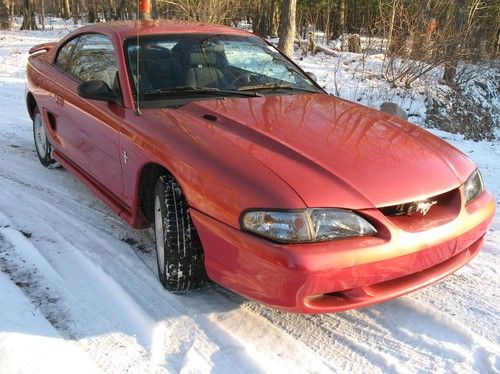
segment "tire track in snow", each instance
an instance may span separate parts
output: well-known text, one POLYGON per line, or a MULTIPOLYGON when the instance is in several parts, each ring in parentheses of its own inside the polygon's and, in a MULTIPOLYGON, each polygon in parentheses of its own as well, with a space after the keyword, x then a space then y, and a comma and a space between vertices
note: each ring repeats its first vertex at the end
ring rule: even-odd
MULTIPOLYGON (((137 347, 137 343, 127 335, 118 338, 112 334, 101 334, 97 337, 91 336, 89 325, 94 320, 103 318, 93 308, 97 303, 87 303, 79 294, 74 292, 74 288, 68 287, 68 282, 50 262, 50 257, 43 253, 29 240, 21 232, 14 229, 12 223, 7 227, 1 227, 0 232, 2 243, 2 251, 0 255, 2 270, 10 275, 14 282, 20 286, 23 291, 51 324, 66 337, 77 342, 81 349, 83 349, 104 372, 122 372, 131 366, 144 373, 152 369, 144 359, 145 353, 137 347), (112 364, 108 359, 115 356, 120 358, 119 362, 112 364)), ((45 239, 37 240, 38 244, 45 239)), ((5 218, 1 220, 5 222, 5 218)))
MULTIPOLYGON (((375 372, 447 370, 484 371, 499 371, 498 354, 486 342, 465 340, 458 334, 448 331, 449 335, 436 339, 433 332, 443 330, 442 321, 433 321, 434 305, 426 314, 418 306, 409 307, 405 304, 412 296, 363 310, 322 316, 300 316, 278 312, 248 301, 218 287, 213 287, 198 294, 193 294, 184 298, 172 299, 178 311, 190 314, 192 319, 204 333, 217 342, 218 351, 213 351, 212 356, 225 350, 225 345, 229 345, 227 354, 218 359, 225 363, 231 353, 242 349, 240 344, 228 343, 228 334, 243 345, 248 344, 239 334, 253 324, 267 324, 268 328, 285 332, 324 358, 324 364, 336 371, 355 371, 361 368, 375 372), (405 320, 403 311, 422 324, 428 324, 433 328, 418 332, 412 321, 404 321, 402 326, 410 326, 405 330, 400 328, 401 321, 405 320), (458 345, 448 344, 442 351, 439 344, 454 337, 459 341, 458 345), (243 328, 235 320, 247 317, 249 326, 243 328), (240 309, 226 311, 228 302, 233 309, 241 305, 240 309), (471 353, 464 353, 462 348, 469 349, 471 353), (221 309, 217 302, 226 306, 221 309), (223 330, 228 327, 233 333, 223 330)), ((42 178, 33 178, 9 167, 0 169, 0 175, 28 190, 35 206, 42 199, 47 205, 44 209, 50 210, 54 217, 61 216, 62 224, 72 226, 74 239, 81 243, 76 232, 82 227, 96 234, 85 246, 78 245, 79 252, 88 246, 96 245, 106 252, 105 256, 92 250, 85 254, 105 270, 108 263, 120 258, 120 267, 113 266, 106 270, 113 279, 120 279, 120 275, 115 273, 116 269, 124 266, 129 268, 138 265, 131 257, 137 256, 147 270, 140 270, 144 278, 153 278, 156 285, 154 257, 149 253, 132 250, 130 246, 112 241, 132 236, 142 245, 151 248, 152 238, 146 231, 134 231, 118 219, 71 176, 62 171, 40 169, 35 160, 20 159, 21 164, 42 178), (55 173, 62 186, 54 185, 53 177, 55 173), (76 201, 69 191, 74 192, 81 201, 76 201), (126 252, 123 256, 116 249, 126 252)), ((164 291, 154 285, 147 291, 120 284, 144 310, 161 310, 166 306, 161 302, 149 307, 141 292, 153 292, 163 297, 164 291)), ((178 349, 173 361, 187 363, 186 358, 204 350, 191 344, 192 335, 178 349)), ((22 148, 11 151, 14 160, 16 154, 26 154, 24 147, 32 146, 30 142, 19 138, 22 148)), ((432 305, 432 299, 435 292, 425 290, 430 295, 422 300, 424 306, 432 305)), ((151 356, 161 362, 161 354, 151 347, 151 356)), ((458 282, 456 291, 459 297, 466 296, 460 288, 464 282, 458 282)), ((58 222, 51 220, 52 227, 57 230, 58 222)), ((263 343, 272 346, 272 340, 264 339, 263 343)), ((261 352, 254 351, 251 356, 257 357, 261 352)), ((454 285, 454 280, 440 283, 454 285)), ((177 333, 182 335, 182 322, 177 333)), ((162 334, 158 333, 158 340, 162 340, 162 334)), ((170 369, 178 369, 174 364, 170 369)), ((419 292, 415 297, 420 299, 419 292)))
MULTIPOLYGON (((123 234, 116 236, 116 228, 119 227, 125 231, 133 231, 125 223, 117 222, 114 228, 108 229, 105 221, 99 222, 95 222, 95 215, 92 211, 101 214, 100 210, 97 210, 87 204, 88 200, 83 200, 83 203, 75 202, 69 195, 64 193, 58 198, 58 192, 42 184, 4 169, 0 169, 0 174, 12 181, 16 181, 32 191, 38 198, 34 200, 35 205, 37 200, 43 199, 51 205, 45 209, 56 209, 61 213, 68 214, 68 218, 63 220, 69 222, 73 218, 71 213, 76 211, 84 216, 85 221, 91 222, 94 227, 100 230, 104 229, 110 234, 116 238, 123 237, 123 234), (49 198, 45 197, 48 193, 49 198)), ((224 297, 220 298, 218 293, 222 292, 225 296, 226 293, 217 286, 206 291, 210 300, 219 300, 222 302, 232 301, 234 308, 240 303, 244 302, 244 299, 234 294, 231 298, 224 297)), ((154 258, 150 255, 134 251, 134 253, 150 270, 150 274, 154 274, 154 284, 158 285, 156 278, 156 267, 154 258)), ((186 299, 182 301, 190 305, 189 309, 196 314, 201 315, 198 311, 200 304, 196 294, 188 295, 195 300, 186 299)), ((212 324, 210 320, 204 317, 198 317, 199 323, 203 324, 206 328, 212 324)), ((146 234, 140 239, 142 243, 149 243, 154 245, 152 237, 146 234)), ((43 173, 59 172, 59 170, 51 170, 41 169, 43 173)), ((217 311, 218 307, 209 302, 206 309, 209 311, 211 306, 214 306, 217 311)), ((108 215, 102 213, 100 218, 106 219, 108 215)), ((238 339, 238 334, 232 334, 234 339, 238 339)), ((97 237, 93 237, 93 242, 100 239, 97 237)), ((160 286, 159 293, 165 292, 160 286)), ((283 348, 283 356, 288 352, 283 348)), ((116 250, 116 246, 112 246, 114 250, 116 250)), ((244 344, 245 340, 239 340, 244 344)), ((103 246, 107 245, 105 240, 103 246)), ((51 216, 56 216, 56 212, 51 216)), ((80 221, 78 225, 83 224, 80 221)), ((73 178, 71 175, 67 177, 73 178)), ((262 318, 259 323, 262 323, 262 318)), ((130 246, 123 246, 128 248, 130 246)))
POLYGON ((410 295, 400 299, 355 311, 326 315, 297 316, 272 310, 250 301, 246 306, 253 311, 264 316, 273 323, 283 328, 293 336, 302 341, 328 360, 334 361, 340 356, 345 357, 347 363, 342 371, 349 371, 362 367, 363 371, 370 367, 370 371, 391 372, 423 371, 468 372, 498 372, 498 359, 500 352, 497 347, 478 336, 465 326, 449 319, 447 315, 429 306, 413 300, 410 295), (348 361, 353 361, 356 365, 351 366, 348 361))
MULTIPOLYGON (((54 206, 50 200, 40 201, 41 197, 18 190, 32 190, 33 186, 23 184, 10 193, 8 200, 13 203, 3 203, 3 209, 11 212, 16 210, 24 216, 30 216, 31 223, 27 226, 19 222, 24 230, 36 225, 39 232, 34 231, 31 241, 36 240, 41 252, 48 254, 55 247, 62 248, 62 254, 68 251, 68 240, 72 242, 73 250, 78 246, 78 250, 106 272, 145 310, 157 320, 163 319, 167 316, 187 314, 191 318, 174 336, 184 331, 195 331, 193 343, 188 341, 171 356, 172 366, 167 361, 167 367, 173 371, 182 369, 177 365, 184 365, 191 361, 184 358, 194 356, 203 358, 206 353, 211 351, 218 369, 235 367, 244 372, 261 371, 255 363, 266 347, 258 347, 250 356, 256 359, 250 359, 246 350, 249 342, 240 336, 250 335, 247 331, 238 331, 234 334, 227 332, 223 323, 219 326, 213 323, 208 316, 225 313, 225 309, 235 309, 238 305, 218 296, 214 291, 209 289, 202 293, 184 297, 172 295, 163 290, 157 281, 155 271, 150 271, 151 261, 144 261, 144 270, 137 262, 138 253, 120 240, 103 232, 54 206), (34 210, 43 212, 43 216, 50 216, 50 222, 38 222, 34 210), (27 200, 22 202, 31 208, 26 211, 18 211, 21 199, 27 200), (92 232, 91 236, 82 238, 81 231, 92 232), (49 240, 39 233, 40 231, 50 232, 49 240), (65 232, 65 239, 57 235, 57 229, 65 232), (136 274, 142 278, 135 281, 130 274, 136 274), (126 272, 125 276, 117 273, 126 272), (130 277, 130 281, 123 280, 130 277)), ((288 351, 283 348, 275 349, 283 357, 293 349, 302 351, 302 357, 298 355, 297 366, 308 354, 313 362, 313 354, 305 352, 301 343, 288 344, 288 351)), ((151 358, 162 362, 160 351, 166 345, 161 343, 161 334, 157 333, 160 343, 150 345, 151 358)), ((56 260, 55 263, 65 263, 80 262, 70 258, 56 260)), ((324 365, 320 362, 310 365, 319 372, 324 365)), ((283 341, 283 332, 277 332, 274 338, 283 341)), ((283 366, 283 359, 273 359, 277 365, 283 366)), ((141 253, 141 257, 153 259, 151 255, 141 253)), ((71 289, 79 288, 71 285, 71 289)), ((274 356, 275 352, 267 355, 274 356)), ((173 345, 171 341, 167 346, 173 345)))
MULTIPOLYGON (((375 316, 373 325, 367 328, 367 317, 358 321, 354 317, 346 318, 340 322, 335 320, 333 324, 329 322, 322 321, 318 324, 314 319, 317 316, 298 316, 297 319, 299 326, 299 330, 306 330, 298 335, 293 330, 294 325, 287 316, 283 322, 276 322, 276 311, 266 311, 273 317, 268 317, 269 321, 290 333, 299 340, 309 344, 308 337, 308 331, 315 330, 314 337, 315 342, 309 346, 318 351, 325 357, 329 359, 340 354, 346 356, 346 362, 353 362, 353 366, 348 365, 343 368, 345 370, 350 370, 356 367, 368 367, 372 365, 378 366, 381 371, 391 371, 397 368, 392 361, 390 356, 382 355, 378 358, 373 354, 373 349, 366 345, 360 344, 359 341, 368 341, 377 346, 397 348, 400 354, 397 358, 403 358, 407 355, 414 355, 412 346, 406 347, 401 347, 400 336, 396 339, 387 339, 387 329, 385 329, 385 341, 377 337, 384 332, 380 324, 375 316), (343 326, 347 323, 355 326, 351 333, 352 337, 349 341, 349 334, 344 330, 338 333, 332 333, 335 329, 335 325, 340 325, 342 321, 343 326), (328 338, 319 340, 317 334, 318 330, 324 332, 328 338), (329 352, 325 352, 325 346, 330 347, 329 352), (364 320, 365 327, 360 328, 360 325, 364 320), (342 352, 346 350, 350 353, 342 352)), ((432 362, 432 356, 436 352, 429 352, 422 360, 423 364, 417 364, 413 358, 413 367, 424 368, 429 369, 428 361, 432 362)), ((258 314, 266 316, 266 312, 263 313, 259 304, 251 303, 249 308, 258 314)), ((150 266, 153 262, 149 261, 149 268, 154 274, 154 266, 150 266)), ((425 350, 420 354, 424 357, 425 350)), ((83 205, 83 209, 87 208, 83 205)))
MULTIPOLYGON (((87 230, 79 223, 72 222, 71 218, 44 202, 38 202, 27 196, 27 205, 41 208, 56 218, 61 214, 60 221, 52 219, 54 227, 31 215, 30 220, 37 228, 28 242, 36 242, 35 251, 41 255, 56 268, 55 273, 62 277, 62 282, 67 292, 76 291, 75 298, 68 303, 70 309, 77 309, 78 318, 80 323, 84 322, 85 330, 77 329, 69 330, 74 338, 106 334, 114 336, 114 330, 121 332, 124 337, 135 337, 136 343, 131 341, 131 351, 143 351, 141 356, 155 356, 157 361, 164 364, 172 371, 176 372, 182 369, 185 362, 185 355, 189 353, 198 357, 197 365, 211 367, 210 355, 219 350, 217 346, 192 319, 181 317, 182 313, 170 304, 168 298, 162 299, 157 308, 151 308, 152 299, 166 294, 147 267, 137 269, 137 261, 132 260, 136 257, 119 253, 109 253, 106 249, 110 240, 101 238, 99 233, 89 239, 79 239, 81 229, 87 230), (161 351, 161 347, 155 347, 156 340, 163 341, 162 335, 170 335, 180 342, 168 342, 163 356, 151 353, 161 351), (180 325, 172 331, 167 323, 157 323, 152 314, 159 319, 165 318, 165 314, 178 317, 173 325, 180 325), (74 300, 82 298, 86 302, 93 303, 91 311, 74 300), (64 238, 56 232, 57 227, 63 230, 69 238, 64 238), (98 302, 110 295, 114 295, 102 305, 98 302), (93 279, 90 284, 80 280, 86 277, 93 279), (137 279, 137 275, 147 275, 147 282, 143 279, 137 279), (43 232, 50 232, 50 240, 44 237, 43 232), (68 241, 79 243, 77 248, 68 241), (81 317, 87 314, 91 315, 86 319, 81 317), (177 343, 182 349, 175 349, 177 343), (127 310, 120 315, 119 310, 127 310), (67 266, 74 263, 78 266, 67 266), (119 268, 114 263, 119 262, 119 268), (168 351, 173 347, 173 352, 168 351)), ((222 370, 231 368, 230 353, 222 353, 228 357, 220 358, 216 363, 222 370)), ((7 192, 9 201, 13 202, 19 212, 19 199, 12 193, 7 192)), ((125 346, 126 342, 122 337, 117 339, 115 346, 125 346)), ((257 369, 253 362, 245 362, 247 370, 257 369)), ((12 211, 13 207, 3 203, 2 210, 12 211)), ((118 245, 131 252, 131 248, 120 241, 118 245)), ((20 214, 30 215, 29 209, 21 209, 20 214)), ((101 339, 88 339, 96 345, 101 339)), ((238 359, 244 361, 243 355, 238 359)), ((116 244, 111 247, 116 250, 116 244)))

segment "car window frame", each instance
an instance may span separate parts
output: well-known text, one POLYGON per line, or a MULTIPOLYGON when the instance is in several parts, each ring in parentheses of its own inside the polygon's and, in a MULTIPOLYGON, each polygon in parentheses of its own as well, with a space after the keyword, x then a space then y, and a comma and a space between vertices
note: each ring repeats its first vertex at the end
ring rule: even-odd
MULTIPOLYGON (((286 60, 300 72, 303 74, 304 78, 311 82, 320 94, 328 94, 323 87, 309 76, 306 71, 297 64, 293 59, 288 57, 279 49, 267 40, 255 35, 243 35, 227 33, 229 34, 221 33, 192 32, 187 34, 213 36, 221 35, 222 36, 229 36, 249 38, 257 38, 270 48, 277 52, 282 58, 286 60)), ((134 105, 135 107, 137 103, 135 88, 135 83, 133 78, 133 74, 127 52, 128 47, 138 40, 136 36, 130 36, 122 40, 126 77, 134 105)), ((158 102, 171 102, 165 106, 169 106, 176 107, 184 104, 189 101, 210 100, 215 100, 215 98, 194 98, 176 99, 176 98, 165 100, 164 99, 155 101, 154 100, 140 101, 140 105, 143 107, 157 107, 158 102)), ((153 40, 157 38, 159 39, 163 36, 170 36, 174 37, 178 35, 177 33, 167 33, 156 33, 144 35, 144 36, 153 40)))
MULTIPOLYGON (((52 65, 62 73, 69 78, 79 84, 86 82, 73 74, 69 72, 69 67, 73 61, 74 51, 80 42, 81 37, 89 35, 97 35, 102 36, 108 39, 113 47, 113 55, 114 53, 117 68, 118 80, 118 92, 120 105, 123 106, 123 90, 121 86, 119 60, 117 55, 118 49, 115 45, 110 37, 102 33, 98 32, 86 32, 79 34, 65 42, 62 46, 58 48, 56 56, 53 61, 52 65), (78 39, 76 43, 75 47, 71 53, 71 57, 66 68, 64 69, 56 64, 57 59, 62 48, 75 39, 78 39)), ((114 89, 111 86, 110 89, 114 89)))
POLYGON ((75 47, 77 46, 80 38, 82 34, 80 34, 68 40, 62 45, 58 48, 57 52, 52 65, 62 72, 67 74, 67 68, 71 62, 73 57, 74 49, 71 51, 71 55, 67 63, 67 66, 64 68, 61 66, 57 64, 58 59, 61 52, 63 48, 67 46, 71 42, 76 40, 75 47))
MULTIPOLYGON (((117 70, 116 68, 117 73, 119 70, 118 61, 116 52, 116 48, 112 40, 108 36, 101 33, 94 32, 90 32, 88 33, 84 33, 79 35, 79 41, 78 39, 76 46, 75 44, 75 49, 76 49, 81 41, 82 37, 86 36, 90 36, 94 35, 101 36, 109 40, 113 48, 113 56, 114 54, 117 70)), ((70 67, 73 62, 74 57, 74 52, 73 50, 72 55, 70 61, 68 65, 68 68, 65 70, 67 74, 74 78, 79 82, 86 82, 77 76, 73 74, 69 71, 69 65, 70 67)))

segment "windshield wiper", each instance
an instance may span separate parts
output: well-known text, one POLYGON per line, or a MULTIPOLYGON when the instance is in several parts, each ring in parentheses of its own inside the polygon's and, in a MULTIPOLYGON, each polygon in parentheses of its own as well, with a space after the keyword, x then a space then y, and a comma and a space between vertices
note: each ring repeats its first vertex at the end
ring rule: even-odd
POLYGON ((267 83, 263 84, 253 85, 239 87, 238 90, 243 92, 247 91, 270 90, 292 90, 306 92, 317 93, 317 91, 315 90, 307 89, 294 86, 290 84, 274 83, 267 83))
POLYGON ((231 90, 222 90, 217 88, 207 87, 179 86, 181 87, 169 88, 163 88, 151 90, 142 93, 142 96, 146 97, 151 96, 157 96, 170 95, 177 96, 184 93, 189 94, 199 95, 220 96, 239 96, 254 97, 258 97, 263 96, 256 92, 243 92, 231 90))

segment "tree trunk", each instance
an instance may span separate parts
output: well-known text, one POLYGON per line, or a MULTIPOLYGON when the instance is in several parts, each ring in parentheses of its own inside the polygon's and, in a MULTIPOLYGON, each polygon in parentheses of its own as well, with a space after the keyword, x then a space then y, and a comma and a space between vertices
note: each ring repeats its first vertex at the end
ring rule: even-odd
POLYGON ((273 27, 272 23, 274 18, 273 15, 274 0, 273 1, 265 0, 261 0, 257 8, 257 11, 254 17, 253 30, 255 33, 263 37, 267 37, 273 33, 273 27))
POLYGON ((280 24, 279 31, 279 39, 278 48, 286 55, 291 58, 293 54, 293 46, 295 35, 296 24, 295 20, 296 14, 296 8, 297 0, 283 0, 281 12, 280 24))
POLYGON ((349 36, 348 43, 348 51, 354 53, 361 53, 361 40, 359 35, 357 34, 353 34, 349 36))
POLYGON ((278 31, 278 29, 280 13, 278 5, 278 1, 274 0, 270 2, 269 17, 270 15, 269 24, 269 36, 274 37, 278 36, 279 29, 278 31))
POLYGON ((334 19, 332 23, 332 32, 331 39, 333 40, 337 39, 342 35, 345 30, 345 11, 346 9, 345 0, 337 0, 337 5, 336 9, 334 13, 334 19))
POLYGON ((6 30, 10 28, 9 15, 9 11, 7 6, 3 0, 0 0, 0 29, 5 30, 6 30))
POLYGON ((9 29, 11 29, 13 28, 14 20, 14 4, 15 0, 11 0, 10 3, 9 10, 10 14, 9 23, 9 29))
POLYGON ((396 0, 393 0, 392 5, 391 11, 391 15, 388 32, 387 37, 387 50, 389 50, 391 48, 393 32, 394 28, 395 17, 396 9, 396 0))
POLYGON ((87 18, 88 23, 95 23, 96 21, 96 17, 95 13, 94 8, 95 7, 91 6, 89 7, 88 8, 88 20, 87 18))
POLYGON ((495 36, 494 43, 493 41, 492 53, 491 57, 493 58, 497 58, 499 54, 499 50, 500 34, 500 26, 497 26, 497 30, 495 36))
POLYGON ((325 39, 326 45, 328 45, 330 40, 330 22, 331 4, 331 0, 327 0, 326 6, 327 10, 326 18, 325 31, 325 39))
POLYGON ((154 19, 158 19, 158 11, 157 0, 152 0, 152 18, 154 19))
POLYGON ((71 12, 69 0, 63 0, 62 14, 62 18, 67 19, 69 19, 71 15, 71 12))
POLYGON ((116 14, 116 5, 114 0, 107 0, 107 13, 106 20, 115 20, 117 19, 116 14))
POLYGON ((71 12, 73 20, 73 22, 75 26, 78 25, 79 16, 78 9, 78 4, 77 0, 73 0, 71 6, 71 12))
POLYGON ((41 24, 42 30, 45 30, 45 0, 41 0, 40 3, 40 12, 41 24))
POLYGON ((124 20, 126 19, 125 15, 126 11, 125 6, 125 0, 120 0, 118 5, 116 13, 117 19, 124 20))
POLYGON ((414 60, 425 61, 428 59, 430 50, 429 46, 435 30, 437 26, 437 21, 431 10, 431 0, 427 0, 423 3, 425 6, 422 12, 422 19, 419 21, 417 20, 415 25, 410 33, 411 35, 411 45, 410 58, 414 60))
MULTIPOLYGON (((444 71, 442 79, 445 83, 450 84, 452 83, 455 77, 457 69, 459 55, 458 50, 460 46, 460 38, 458 37, 456 43, 449 43, 447 50, 449 58, 445 63, 444 71)), ((454 29, 456 35, 459 35, 462 31, 464 23, 464 17, 467 4, 467 0, 458 0, 458 13, 455 18, 454 29)))
POLYGON ((23 10, 23 22, 21 26, 21 30, 37 30, 36 21, 34 13, 34 5, 31 0, 23 0, 22 4, 23 10))

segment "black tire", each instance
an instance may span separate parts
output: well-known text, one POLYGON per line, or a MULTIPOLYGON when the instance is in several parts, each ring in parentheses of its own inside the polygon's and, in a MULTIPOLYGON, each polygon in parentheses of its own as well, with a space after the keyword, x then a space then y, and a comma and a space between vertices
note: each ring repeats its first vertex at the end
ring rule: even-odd
POLYGON ((157 261, 159 278, 164 288, 173 293, 179 293, 200 288, 205 284, 207 278, 204 265, 204 256, 202 246, 198 235, 189 215, 187 202, 179 186, 173 178, 168 176, 161 176, 157 181, 153 206, 157 261))
POLYGON ((38 157, 42 165, 46 167, 57 167, 58 165, 51 155, 52 147, 47 138, 44 125, 43 120, 38 108, 35 108, 33 115, 33 132, 35 147, 38 157))

